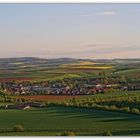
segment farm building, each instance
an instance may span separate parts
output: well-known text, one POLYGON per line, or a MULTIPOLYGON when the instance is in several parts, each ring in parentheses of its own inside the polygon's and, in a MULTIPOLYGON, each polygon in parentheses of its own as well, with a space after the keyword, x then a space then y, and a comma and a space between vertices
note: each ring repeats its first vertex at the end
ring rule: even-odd
POLYGON ((39 108, 44 107, 43 104, 39 103, 31 102, 27 103, 23 103, 15 105, 6 105, 1 108, 8 109, 29 109, 30 107, 39 108))

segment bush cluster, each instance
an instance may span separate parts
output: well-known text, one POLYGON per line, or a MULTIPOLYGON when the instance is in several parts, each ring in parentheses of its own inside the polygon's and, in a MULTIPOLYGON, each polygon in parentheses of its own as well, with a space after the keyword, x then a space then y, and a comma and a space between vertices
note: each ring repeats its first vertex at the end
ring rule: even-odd
POLYGON ((66 131, 62 133, 61 136, 75 136, 74 132, 68 131, 66 131))
POLYGON ((13 129, 14 132, 24 132, 24 129, 22 125, 15 125, 13 129))
POLYGON ((113 136, 111 132, 109 131, 105 132, 104 131, 103 136, 113 136))

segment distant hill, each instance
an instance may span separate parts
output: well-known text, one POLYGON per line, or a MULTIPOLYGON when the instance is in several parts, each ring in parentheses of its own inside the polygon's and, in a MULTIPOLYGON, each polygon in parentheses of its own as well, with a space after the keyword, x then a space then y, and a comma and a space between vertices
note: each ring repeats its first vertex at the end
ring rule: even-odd
POLYGON ((50 59, 46 59, 31 57, 22 57, 20 58, 1 58, 0 61, 0 69, 14 69, 19 68, 34 67, 53 67, 58 66, 64 64, 77 63, 81 61, 84 61, 79 59, 66 58, 50 59))
POLYGON ((10 69, 23 68, 32 67, 30 68, 35 67, 52 67, 59 66, 65 64, 71 64, 75 63, 74 64, 82 62, 93 62, 99 64, 106 64, 119 65, 123 65, 140 66, 140 59, 98 59, 94 60, 90 59, 82 59, 66 58, 59 58, 51 59, 47 59, 32 57, 21 57, 19 58, 0 58, 0 69, 10 69))

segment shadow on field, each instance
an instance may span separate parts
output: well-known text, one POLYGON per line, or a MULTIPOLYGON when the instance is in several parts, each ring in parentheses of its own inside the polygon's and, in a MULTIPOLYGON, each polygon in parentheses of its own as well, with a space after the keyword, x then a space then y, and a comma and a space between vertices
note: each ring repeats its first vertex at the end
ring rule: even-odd
POLYGON ((53 106, 54 107, 49 107, 43 110, 46 112, 36 112, 42 114, 46 113, 51 114, 51 116, 63 117, 68 118, 78 118, 76 117, 83 119, 88 118, 90 119, 95 118, 99 119, 99 121, 105 122, 126 121, 136 121, 140 119, 140 116, 132 114, 129 114, 117 112, 106 111, 93 109, 82 108, 72 107, 63 107, 57 106, 59 107, 53 106))
MULTIPOLYGON (((114 131, 110 132, 112 133, 112 136, 140 136, 140 130, 119 130, 118 131, 114 131)), ((84 136, 103 136, 103 134, 104 132, 93 134, 95 133, 89 132, 87 133, 85 133, 84 136)))
MULTIPOLYGON (((140 117, 136 116, 138 117, 133 118, 135 117, 120 118, 115 117, 117 118, 115 119, 110 119, 100 120, 100 122, 120 122, 120 121, 124 122, 133 121, 134 122, 140 119, 140 117)), ((113 118, 114 118, 114 117, 113 116, 113 118)))
POLYGON ((113 132, 114 137, 115 136, 136 136, 140 135, 140 130, 119 130, 121 131, 113 132))

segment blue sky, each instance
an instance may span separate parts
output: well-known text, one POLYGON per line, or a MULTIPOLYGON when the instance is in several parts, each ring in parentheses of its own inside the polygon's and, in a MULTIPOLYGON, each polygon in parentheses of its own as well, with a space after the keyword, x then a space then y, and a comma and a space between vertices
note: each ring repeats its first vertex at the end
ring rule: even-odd
POLYGON ((31 57, 54 58, 66 57, 77 58, 89 58, 93 59, 106 58, 139 58, 140 50, 140 4, 0 4, 0 57, 31 57))

